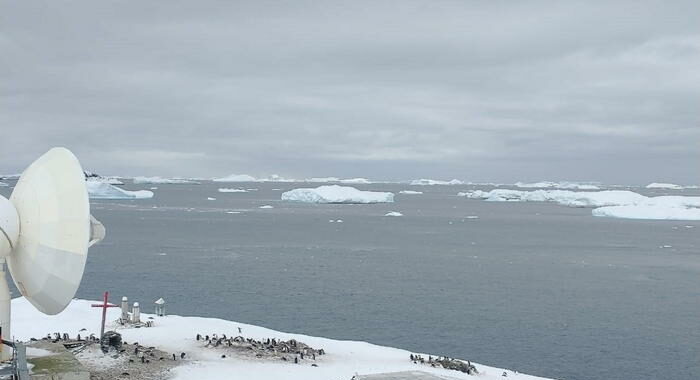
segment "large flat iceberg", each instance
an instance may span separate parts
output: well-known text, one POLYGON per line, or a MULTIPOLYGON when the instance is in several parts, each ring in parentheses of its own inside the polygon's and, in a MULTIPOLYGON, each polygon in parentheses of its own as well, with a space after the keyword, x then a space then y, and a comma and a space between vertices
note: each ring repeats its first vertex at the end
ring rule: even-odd
POLYGON ((212 179, 212 181, 217 182, 255 182, 259 181, 256 178, 249 175, 243 174, 240 175, 236 174, 232 174, 230 175, 225 177, 217 178, 212 179))
POLYGON ((593 216, 613 217, 635 219, 666 220, 700 220, 700 197, 672 196, 649 197, 630 191, 622 191, 577 192, 562 190, 547 190, 525 191, 501 189, 489 191, 483 191, 479 190, 460 193, 458 195, 470 198, 498 202, 552 202, 571 207, 594 207, 593 216))
POLYGON ((520 188, 544 188, 565 189, 588 190, 597 190, 601 189, 597 186, 592 184, 572 182, 558 182, 544 181, 542 182, 529 183, 519 182, 515 183, 514 186, 520 188))
POLYGON ((461 185, 465 184, 464 182, 456 179, 453 179, 449 181, 438 180, 428 179, 421 179, 417 180, 412 180, 409 185, 461 185))
POLYGON ((684 189, 684 187, 680 185, 668 183, 651 183, 645 187, 648 189, 665 189, 680 190, 684 189))
POLYGON ((245 174, 232 174, 225 177, 211 179, 215 182, 296 182, 295 180, 291 179, 284 178, 276 174, 271 175, 266 178, 258 178, 245 174))
POLYGON ((340 203, 355 204, 386 203, 393 202, 394 198, 394 194, 390 192, 384 192, 362 191, 355 188, 336 185, 329 185, 315 188, 300 188, 285 192, 281 196, 281 200, 309 203, 340 203))
POLYGON ((179 178, 175 178, 151 177, 145 177, 139 176, 141 177, 135 177, 132 179, 134 184, 199 184, 201 183, 193 180, 179 178))
POLYGON ((152 198, 155 194, 151 191, 147 190, 129 191, 103 182, 90 180, 86 182, 89 198, 94 199, 141 199, 152 198))

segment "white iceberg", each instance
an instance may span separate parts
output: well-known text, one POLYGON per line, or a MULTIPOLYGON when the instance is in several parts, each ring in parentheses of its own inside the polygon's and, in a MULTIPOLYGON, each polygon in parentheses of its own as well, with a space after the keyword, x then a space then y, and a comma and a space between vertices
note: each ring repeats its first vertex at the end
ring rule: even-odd
POLYGON ((399 191, 400 194, 413 195, 419 195, 424 193, 420 191, 405 190, 399 191))
POLYGON ((399 212, 393 211, 387 213, 383 216, 390 217, 399 217, 403 216, 403 214, 399 212))
POLYGON ((271 175, 266 178, 258 178, 245 174, 233 174, 228 176, 220 178, 215 178, 211 181, 218 182, 297 182, 293 179, 284 178, 276 174, 271 175))
POLYGON ((461 185, 465 184, 464 182, 456 179, 453 179, 449 181, 436 180, 428 179, 421 179, 417 180, 410 181, 410 185, 461 185))
POLYGON ((663 220, 700 220, 700 208, 694 207, 672 207, 653 205, 636 205, 632 206, 613 206, 603 207, 592 210, 592 215, 602 217, 610 217, 632 219, 663 220))
POLYGON ((104 182, 94 181, 91 180, 86 182, 89 198, 94 199, 144 199, 151 198, 155 195, 152 191, 146 190, 131 191, 122 189, 104 182))
POLYGON ((225 193, 247 193, 248 191, 249 190, 238 188, 220 188, 219 187, 218 192, 225 193))
POLYGON ((601 189, 598 186, 591 184, 571 182, 555 182, 546 181, 542 182, 528 183, 518 182, 513 185, 519 188, 545 188, 566 189, 589 190, 597 190, 601 189))
POLYGON ((249 175, 244 174, 240 175, 235 174, 231 174, 231 175, 225 177, 212 179, 212 181, 217 182, 259 182, 256 178, 249 175))
POLYGON ((489 191, 483 191, 479 190, 458 193, 459 196, 465 196, 469 198, 482 199, 489 201, 510 201, 525 202, 529 201, 544 202, 555 202, 565 206, 576 207, 596 207, 620 205, 635 204, 648 198, 640 194, 629 191, 617 190, 594 192, 577 192, 565 190, 543 190, 527 191, 503 189, 496 189, 489 191))
POLYGON ((341 178, 333 177, 312 177, 314 178, 309 178, 305 180, 305 182, 316 183, 328 183, 339 182, 341 178))
POLYGON ((285 192, 281 196, 281 200, 309 203, 336 203, 359 204, 382 203, 389 203, 394 201, 394 194, 390 192, 361 191, 353 187, 348 187, 336 185, 328 185, 315 188, 300 188, 285 192))
POLYGON ((651 183, 645 187, 648 189, 663 189, 680 190, 684 189, 684 186, 668 183, 651 183))
POLYGON ((132 180, 134 184, 200 184, 200 182, 188 179, 179 178, 175 178, 151 177, 144 177, 140 176, 138 177, 134 177, 132 180))
POLYGON ((373 183, 369 180, 365 178, 351 178, 349 179, 342 179, 341 178, 340 183, 347 184, 369 184, 373 183))
POLYGON ((525 191, 500 189, 489 191, 475 191, 458 193, 458 195, 476 199, 499 202, 552 202, 571 207, 591 207, 596 208, 591 212, 595 216, 599 216, 638 219, 663 220, 700 220, 700 197, 674 196, 667 196, 649 197, 630 191, 621 191, 578 192, 562 190, 547 190, 525 191))

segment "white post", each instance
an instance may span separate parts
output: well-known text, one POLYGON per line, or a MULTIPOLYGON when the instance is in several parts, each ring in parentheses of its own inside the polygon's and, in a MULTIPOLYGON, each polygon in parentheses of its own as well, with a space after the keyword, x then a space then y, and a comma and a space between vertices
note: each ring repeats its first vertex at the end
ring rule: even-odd
POLYGON ((135 323, 140 323, 140 309, 139 304, 138 302, 134 302, 132 312, 132 322, 135 323))
POLYGON ((125 296, 122 297, 121 306, 121 315, 122 323, 124 323, 128 322, 128 317, 129 319, 128 312, 128 298, 125 296))
MULTIPOLYGON (((5 273, 5 258, 0 258, 0 334, 2 335, 2 339, 12 341, 10 320, 11 310, 11 300, 10 293, 5 273)), ((5 361, 10 359, 12 355, 11 348, 0 343, 0 361, 5 361)))

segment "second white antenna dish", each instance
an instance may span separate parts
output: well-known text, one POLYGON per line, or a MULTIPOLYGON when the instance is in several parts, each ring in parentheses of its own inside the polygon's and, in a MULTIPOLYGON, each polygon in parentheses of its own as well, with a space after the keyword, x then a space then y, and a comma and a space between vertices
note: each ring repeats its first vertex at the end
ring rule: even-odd
POLYGON ((88 245, 91 239, 91 220, 88 195, 83 171, 76 157, 65 148, 54 148, 39 158, 25 170, 12 193, 10 200, 16 209, 20 222, 20 235, 17 243, 7 260, 14 282, 22 294, 26 298, 41 312, 52 315, 61 312, 69 303, 74 296, 80 283, 87 258, 88 245))

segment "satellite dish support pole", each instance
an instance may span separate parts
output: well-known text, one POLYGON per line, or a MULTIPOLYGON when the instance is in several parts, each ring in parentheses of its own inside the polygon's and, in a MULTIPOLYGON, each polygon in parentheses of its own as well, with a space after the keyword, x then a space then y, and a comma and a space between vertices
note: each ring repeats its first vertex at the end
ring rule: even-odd
MULTIPOLYGON (((5 258, 0 256, 0 338, 8 341, 12 340, 10 327, 11 299, 5 271, 5 258)), ((11 349, 3 344, 0 344, 0 361, 4 361, 9 360, 12 356, 11 349)))

